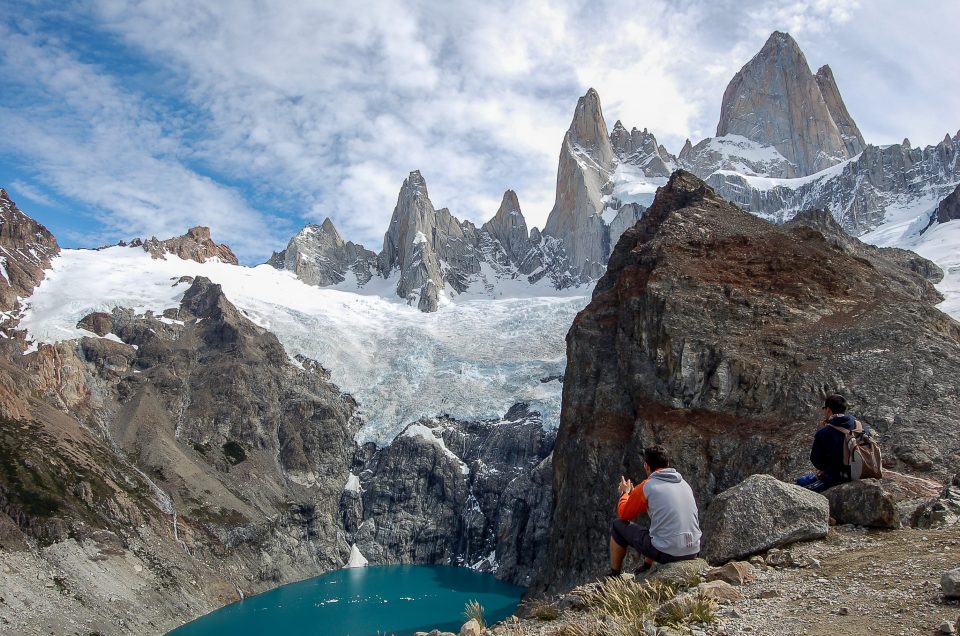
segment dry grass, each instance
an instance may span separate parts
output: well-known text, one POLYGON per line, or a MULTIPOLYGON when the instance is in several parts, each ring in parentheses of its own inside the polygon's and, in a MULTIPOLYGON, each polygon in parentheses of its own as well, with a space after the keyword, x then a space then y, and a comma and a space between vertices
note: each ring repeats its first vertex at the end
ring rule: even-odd
POLYGON ((639 636, 646 633, 651 623, 680 627, 696 624, 710 624, 716 620, 716 602, 699 594, 676 598, 684 586, 661 581, 639 583, 619 578, 607 579, 595 588, 584 593, 584 603, 588 609, 599 617, 606 617, 611 620, 611 632, 619 636, 639 636))
POLYGON ((484 609, 478 601, 472 600, 465 605, 464 615, 467 621, 471 620, 476 620, 482 630, 486 628, 486 624, 484 616, 484 609))

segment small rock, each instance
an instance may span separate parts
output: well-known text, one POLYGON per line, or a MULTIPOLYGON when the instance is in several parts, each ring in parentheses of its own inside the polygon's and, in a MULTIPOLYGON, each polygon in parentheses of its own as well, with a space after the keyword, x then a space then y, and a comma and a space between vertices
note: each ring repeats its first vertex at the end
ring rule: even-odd
POLYGON ((765 590, 759 593, 758 598, 764 599, 777 598, 781 596, 781 592, 779 590, 775 590, 771 589, 772 590, 765 590))
POLYGON ((837 610, 837 614, 843 616, 849 615, 850 610, 848 609, 850 608, 843 606, 845 607, 841 607, 837 610))
POLYGON ((481 636, 482 632, 481 626, 476 619, 469 619, 461 628, 459 632, 459 636, 481 636))
POLYGON ((751 572, 751 565, 743 561, 732 561, 719 568, 714 568, 706 573, 706 579, 708 582, 713 581, 723 581, 732 585, 741 585, 755 579, 751 572))
POLYGON ((794 567, 796 564, 790 551, 786 550, 770 550, 766 559, 767 565, 779 568, 794 567))
POLYGON ((755 555, 750 557, 749 562, 752 565, 756 567, 765 567, 766 563, 764 557, 760 555, 755 555))
POLYGON ((947 598, 960 598, 960 568, 957 568, 944 572, 941 578, 942 595, 947 598))
POLYGON ((705 597, 719 601, 733 601, 745 599, 743 594, 737 589, 730 584, 722 580, 713 580, 713 581, 702 583, 697 587, 697 591, 705 597))
POLYGON ((948 621, 943 621, 939 629, 942 634, 955 634, 956 632, 955 626, 948 621))
POLYGON ((140 573, 144 570, 143 569, 142 565, 138 564, 135 564, 134 566, 134 570, 136 573, 140 573))

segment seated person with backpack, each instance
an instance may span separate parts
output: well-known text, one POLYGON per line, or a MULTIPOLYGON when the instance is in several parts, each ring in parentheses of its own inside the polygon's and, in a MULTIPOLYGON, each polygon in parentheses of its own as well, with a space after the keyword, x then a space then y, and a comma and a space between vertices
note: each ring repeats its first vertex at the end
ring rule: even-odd
POLYGON ((616 518, 612 523, 609 547, 611 564, 610 577, 619 577, 628 546, 636 548, 644 558, 644 563, 635 573, 642 573, 655 562, 664 563, 692 559, 699 555, 701 534, 696 503, 691 488, 678 472, 670 466, 670 459, 665 447, 658 445, 644 449, 644 468, 648 478, 634 488, 633 482, 621 476, 616 518), (648 513, 650 520, 649 530, 630 521, 642 512, 648 513))
POLYGON ((811 462, 816 469, 815 473, 808 474, 797 479, 796 484, 817 492, 822 492, 835 485, 864 477, 879 477, 879 449, 870 437, 870 433, 852 416, 846 413, 847 403, 843 396, 834 394, 826 397, 823 409, 824 416, 815 435, 810 457, 811 462), (863 456, 868 454, 871 447, 875 448, 876 460, 863 456), (856 474, 851 474, 851 458, 854 462, 856 474), (865 458, 868 463, 876 463, 875 467, 864 466, 865 458), (848 440, 852 439, 852 443, 848 447, 848 440))

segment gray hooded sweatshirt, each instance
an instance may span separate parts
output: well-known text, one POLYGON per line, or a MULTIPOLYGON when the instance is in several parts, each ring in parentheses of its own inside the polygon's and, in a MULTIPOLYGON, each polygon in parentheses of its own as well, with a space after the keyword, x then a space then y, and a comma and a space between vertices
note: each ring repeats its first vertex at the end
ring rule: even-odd
POLYGON ((698 510, 691 488, 674 468, 665 468, 653 472, 641 485, 646 498, 649 517, 651 521, 650 530, 651 542, 655 548, 673 556, 686 556, 699 553, 702 534, 699 527, 698 510))

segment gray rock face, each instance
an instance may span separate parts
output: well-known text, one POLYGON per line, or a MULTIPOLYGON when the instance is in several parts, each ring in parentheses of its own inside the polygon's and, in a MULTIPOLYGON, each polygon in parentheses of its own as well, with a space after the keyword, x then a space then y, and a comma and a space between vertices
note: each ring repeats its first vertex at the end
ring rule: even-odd
POLYGON ((854 148, 862 140, 840 97, 829 69, 824 70, 820 81, 813 75, 800 48, 788 33, 774 32, 760 52, 733 77, 724 94, 716 136, 739 135, 766 146, 771 146, 796 167, 799 176, 812 174, 853 156, 847 146, 848 139, 854 148), (848 133, 846 140, 842 134, 821 89, 821 82, 828 90, 833 109, 843 120, 843 124, 848 133))
MULTIPOLYGON (((951 221, 960 219, 960 184, 955 189, 940 202, 937 209, 936 218, 939 223, 946 223, 951 221)), ((957 136, 960 137, 960 132, 957 136)))
POLYGON ((362 520, 350 538, 373 563, 430 563, 463 565, 496 572, 499 577, 525 585, 542 563, 545 553, 549 518, 552 436, 543 431, 539 414, 530 412, 518 404, 499 422, 463 422, 446 419, 422 421, 409 426, 393 443, 369 456, 362 454, 354 470, 359 474, 362 488, 362 520))
MULTIPOLYGON (((316 363, 303 359, 292 365, 276 337, 254 325, 208 280, 198 276, 186 290, 180 306, 170 308, 163 319, 122 309, 86 317, 81 323, 97 333, 111 333, 123 342, 93 336, 42 347, 35 353, 7 358, 0 370, 0 411, 6 419, 0 442, 12 466, 56 467, 49 475, 38 469, 20 476, 44 505, 25 505, 16 481, 0 478, 0 517, 14 519, 12 532, 36 554, 39 563, 45 558, 38 548, 56 542, 53 554, 76 554, 78 564, 97 554, 98 566, 131 588, 120 603, 127 615, 123 624, 141 625, 143 633, 166 630, 237 598, 239 590, 250 594, 342 566, 349 553, 339 516, 340 497, 356 447, 355 403, 329 383, 328 374, 316 363), (142 576, 123 578, 134 563, 142 566, 142 576), (142 585, 143 580, 163 581, 162 594, 154 594, 156 585, 142 585), (105 536, 111 537, 109 558, 97 551, 107 549, 105 536)), ((67 583, 85 597, 100 598, 87 570, 67 583)), ((74 606, 78 621, 90 610, 74 606)))
POLYGON ((610 193, 612 186, 611 178, 615 167, 615 158, 601 110, 599 95, 591 88, 578 102, 573 119, 562 144, 558 169, 556 201, 542 233, 562 240, 569 261, 587 276, 594 278, 606 262, 609 252, 609 245, 605 225, 600 215, 603 209, 603 196, 610 193))
POLYGON ((523 262, 531 247, 528 230, 516 193, 508 189, 504 194, 500 207, 492 219, 482 226, 482 230, 497 241, 511 264, 518 266, 523 262))
POLYGON ((634 127, 629 133, 618 119, 610 135, 610 142, 619 161, 627 163, 641 168, 647 177, 668 177, 677 167, 676 160, 663 146, 658 144, 655 136, 646 129, 641 131, 634 127))
POLYGON ((657 442, 666 445, 703 509, 718 494, 758 472, 791 481, 807 470, 815 419, 825 391, 845 392, 856 415, 879 433, 886 457, 902 469, 945 473, 960 437, 952 423, 960 417, 952 371, 960 362, 960 325, 931 306, 930 282, 881 250, 848 252, 820 230, 800 224, 777 227, 726 202, 695 176, 678 170, 635 226, 623 233, 589 304, 577 317, 567 337, 567 362, 560 425, 553 459, 555 499, 550 552, 539 583, 559 590, 602 572, 618 474, 642 479, 642 449, 657 442), (908 387, 889 378, 924 377, 908 387))
POLYGON ((308 284, 320 286, 334 285, 344 281, 348 272, 352 272, 359 286, 366 284, 376 272, 377 264, 377 255, 364 247, 342 239, 331 220, 327 217, 322 225, 308 225, 290 240, 286 249, 273 255, 268 261, 271 266, 293 272, 299 278, 308 284))
POLYGON ((59 253, 60 249, 55 238, 46 228, 23 213, 9 197, 6 191, 0 188, 0 260, 0 311, 8 312, 15 309, 18 297, 29 297, 34 289, 44 279, 44 270, 50 267, 50 260, 59 253))
POLYGON ((396 293, 403 298, 418 299, 421 289, 431 280, 439 290, 448 284, 458 292, 466 291, 469 275, 480 273, 480 258, 477 230, 471 223, 458 221, 446 208, 435 210, 429 198, 425 181, 419 171, 415 171, 404 181, 379 258, 381 275, 388 278, 393 271, 399 271, 400 277, 396 293))
POLYGON ((866 144, 862 135, 849 113, 840 95, 832 70, 828 65, 824 65, 817 71, 816 79, 822 95, 832 118, 838 129, 846 147, 848 156, 854 156, 863 150, 866 144))
POLYGON ((774 547, 779 547, 798 541, 823 538, 829 529, 829 508, 827 500, 821 495, 795 485, 784 483, 768 475, 750 476, 740 484, 719 494, 712 502, 701 520, 704 537, 703 557, 710 563, 718 565, 734 559, 742 559, 774 547))

